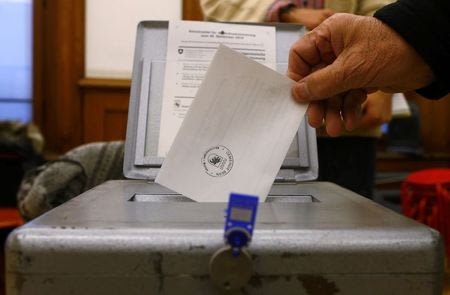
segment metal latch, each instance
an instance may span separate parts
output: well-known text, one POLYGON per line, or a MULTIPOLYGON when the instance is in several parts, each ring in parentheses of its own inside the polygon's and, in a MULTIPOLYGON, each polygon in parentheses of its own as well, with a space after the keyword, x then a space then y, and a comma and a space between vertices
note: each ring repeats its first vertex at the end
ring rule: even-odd
POLYGON ((246 249, 250 243, 252 238, 255 223, 259 197, 232 193, 229 200, 228 207, 226 210, 226 217, 224 234, 225 246, 214 253, 210 260, 209 267, 211 278, 215 285, 221 289, 227 291, 237 290, 245 286, 250 279, 253 272, 251 256, 246 249))

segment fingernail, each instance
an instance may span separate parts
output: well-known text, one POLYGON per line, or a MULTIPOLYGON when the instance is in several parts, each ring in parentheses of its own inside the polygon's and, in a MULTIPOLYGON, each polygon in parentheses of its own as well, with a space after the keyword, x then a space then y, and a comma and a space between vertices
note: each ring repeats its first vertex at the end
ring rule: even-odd
POLYGON ((298 82, 294 87, 294 95, 296 99, 303 102, 309 100, 311 97, 307 86, 305 82, 298 82))

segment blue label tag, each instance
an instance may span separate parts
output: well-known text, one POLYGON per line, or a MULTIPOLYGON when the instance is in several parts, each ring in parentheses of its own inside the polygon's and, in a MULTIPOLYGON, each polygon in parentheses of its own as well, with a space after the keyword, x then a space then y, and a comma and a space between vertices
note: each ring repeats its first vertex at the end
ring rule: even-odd
POLYGON ((256 217, 259 197, 248 195, 233 193, 231 192, 229 200, 228 207, 226 210, 225 233, 224 235, 226 243, 230 245, 234 249, 239 249, 248 245, 252 238, 256 217))

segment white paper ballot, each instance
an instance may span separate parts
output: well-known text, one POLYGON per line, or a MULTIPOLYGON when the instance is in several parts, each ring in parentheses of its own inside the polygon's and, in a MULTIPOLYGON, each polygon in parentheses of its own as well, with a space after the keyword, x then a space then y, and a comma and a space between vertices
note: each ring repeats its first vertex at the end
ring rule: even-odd
POLYGON ((158 143, 158 156, 165 157, 181 125, 201 83, 219 44, 223 44, 242 53, 256 61, 275 67, 276 53, 276 34, 275 27, 268 26, 243 25, 219 23, 184 21, 171 21, 169 25, 164 88, 161 115, 160 135, 158 143))
POLYGON ((155 181, 198 202, 227 202, 231 192, 255 195, 259 196, 261 202, 265 200, 293 139, 304 116, 307 106, 296 103, 291 96, 291 88, 294 82, 286 77, 256 62, 233 50, 221 45, 214 58, 165 160, 155 181))
POLYGON ((411 112, 407 101, 403 93, 395 93, 392 98, 392 116, 397 117, 407 117, 411 115, 411 112))

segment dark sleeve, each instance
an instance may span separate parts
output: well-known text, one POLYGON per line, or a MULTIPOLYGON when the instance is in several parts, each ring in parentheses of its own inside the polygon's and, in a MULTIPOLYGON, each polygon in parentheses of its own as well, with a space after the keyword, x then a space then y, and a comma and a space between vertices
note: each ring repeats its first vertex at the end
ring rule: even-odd
POLYGON ((434 73, 436 80, 431 84, 423 88, 415 91, 428 98, 436 99, 444 96, 450 92, 450 0, 398 0, 398 1, 384 7, 376 12, 374 16, 388 25, 406 40, 419 54, 430 67, 434 73))

